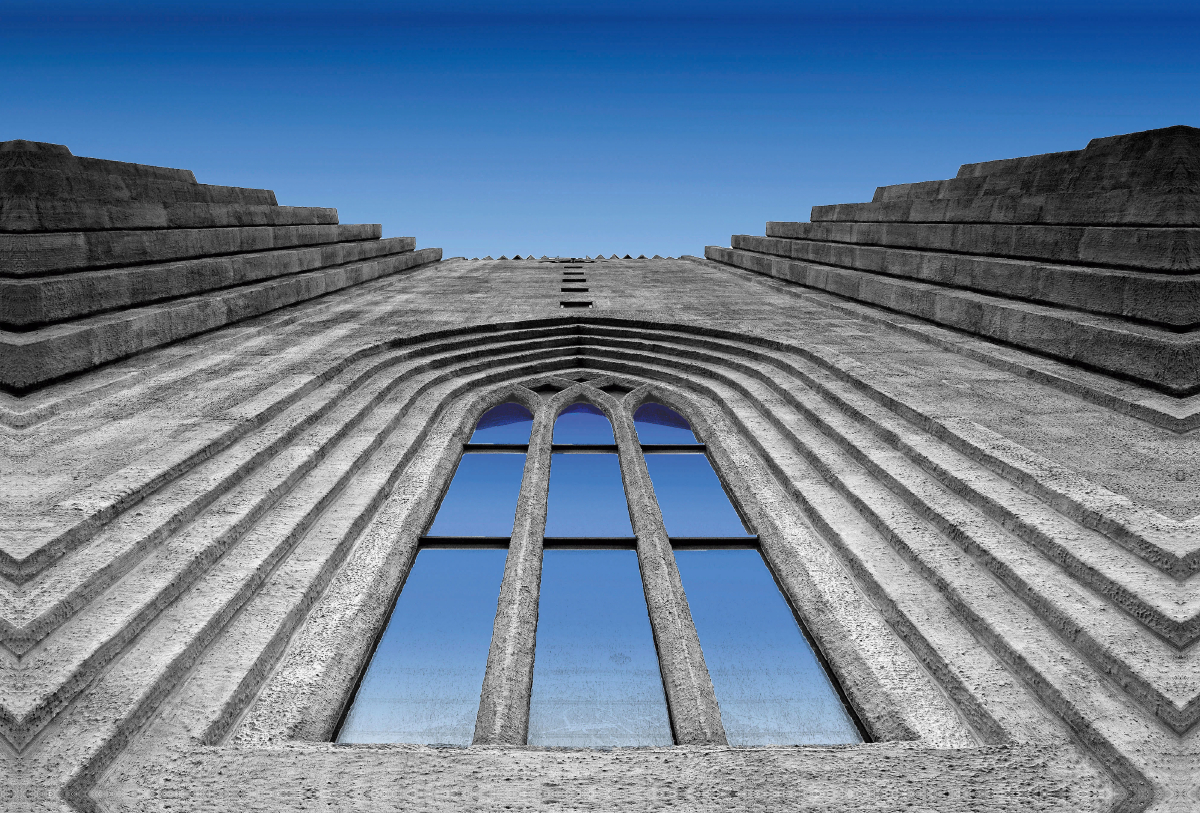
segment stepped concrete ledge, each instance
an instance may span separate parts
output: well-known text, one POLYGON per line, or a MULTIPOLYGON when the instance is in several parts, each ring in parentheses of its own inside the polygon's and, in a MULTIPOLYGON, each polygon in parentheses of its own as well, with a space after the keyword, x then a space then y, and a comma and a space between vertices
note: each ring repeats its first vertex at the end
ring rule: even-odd
POLYGON ((188 170, 76 157, 66 146, 27 141, 0 142, 0 387, 19 396, 50 382, 164 344, 344 288, 442 259, 440 249, 417 249, 414 237, 383 238, 380 224, 339 224, 336 209, 315 207, 280 207, 272 191, 200 184, 188 170))
POLYGON ((768 221, 765 236, 734 235, 730 247, 707 247, 706 258, 924 320, 1153 388, 1180 399, 1200 393, 1200 129, 1182 126, 1094 140, 1083 150, 964 165, 953 180, 880 187, 871 203, 813 207, 811 222, 768 221))
POLYGON ((1200 128, 1180 126, 1093 140, 1082 150, 963 165, 954 179, 878 187, 872 202, 813 207, 812 221, 896 221, 1146 225, 1159 226, 1200 225, 1200 128))

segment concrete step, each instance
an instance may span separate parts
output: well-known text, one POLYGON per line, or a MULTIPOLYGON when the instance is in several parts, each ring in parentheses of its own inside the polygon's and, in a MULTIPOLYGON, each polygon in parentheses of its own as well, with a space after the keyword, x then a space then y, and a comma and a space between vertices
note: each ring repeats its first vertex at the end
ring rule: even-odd
POLYGON ((1200 194, 1155 193, 1122 189, 1080 193, 1049 192, 1040 194, 982 189, 974 178, 963 181, 946 181, 904 185, 908 188, 880 187, 873 202, 813 206, 810 218, 813 222, 898 222, 1042 224, 1053 225, 1200 226, 1200 194))
POLYGON ((64 199, 97 203, 127 201, 155 202, 168 204, 183 202, 215 204, 277 205, 273 190, 201 184, 194 181, 170 180, 133 175, 120 175, 71 169, 10 167, 0 166, 0 199, 64 199))
POLYGON ((249 253, 182 261, 174 263, 91 270, 63 275, 42 276, 24 279, 0 279, 0 329, 25 330, 92 314, 137 306, 288 275, 411 251, 415 249, 415 237, 397 237, 385 239, 329 244, 314 247, 249 253))
POLYGON ((58 198, 82 201, 152 201, 166 203, 187 202, 255 205, 275 205, 277 201, 271 190, 198 184, 192 171, 105 160, 75 157, 65 146, 25 141, 0 142, 0 200, 8 198, 58 198))
POLYGON ((155 347, 353 285, 441 259, 441 249, 428 248, 367 261, 332 267, 123 311, 89 317, 78 321, 17 333, 0 330, 0 385, 20 391, 155 347))
POLYGON ((706 247, 706 258, 933 321, 940 324, 1127 378, 1174 395, 1187 395, 1200 389, 1200 336, 1173 333, 1101 316, 1060 309, 865 272, 816 264, 731 248, 706 247))
POLYGON ((189 170, 75 156, 65 145, 23 140, 0 142, 0 168, 13 169, 58 170, 56 171, 116 176, 183 183, 197 183, 194 174, 189 170))
POLYGON ((1200 191, 1200 128, 1177 126, 1130 134, 1094 139, 1084 149, 962 165, 954 179, 880 187, 872 200, 929 199, 982 195, 1038 195, 1103 193, 1118 190, 1129 190, 1135 199, 1141 194, 1175 194, 1195 204, 1200 191))
POLYGON ((923 281, 951 287, 1142 321, 1176 330, 1200 326, 1200 275, 1188 276, 1074 266, 942 252, 744 235, 734 235, 731 239, 732 247, 786 258, 923 281))
POLYGON ((0 234, 0 277, 26 277, 98 268, 124 266, 303 246, 380 239, 382 231, 380 224, 265 226, 243 227, 14 234, 0 234))
POLYGON ((1200 273, 1200 228, 1164 228, 979 224, 836 222, 767 222, 766 236, 792 239, 928 250, 1110 268, 1123 268, 1172 273, 1200 273))
POLYGON ((239 226, 334 225, 338 222, 336 208, 204 203, 168 203, 148 201, 132 201, 120 203, 105 201, 90 202, 68 199, 0 197, 0 232, 28 232, 51 231, 209 228, 239 226))

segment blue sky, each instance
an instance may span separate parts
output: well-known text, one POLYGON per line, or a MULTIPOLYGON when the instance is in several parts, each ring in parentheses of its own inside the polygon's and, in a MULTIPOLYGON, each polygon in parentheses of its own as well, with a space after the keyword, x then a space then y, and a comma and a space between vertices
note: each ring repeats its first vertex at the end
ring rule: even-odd
POLYGON ((1200 16, 1180 2, 1116 3, 909 3, 902 7, 872 0, 844 3, 542 3, 386 4, 219 2, 196 8, 160 2, 62 3, 7 0, 0 7, 0 139, 25 138, 67 144, 75 154, 193 169, 201 182, 273 188, 282 204, 336 206, 344 222, 382 222, 385 235, 411 235, 452 255, 702 253, 704 244, 727 244, 730 233, 762 233, 764 220, 806 219, 811 205, 869 199, 876 185, 951 177, 960 163, 1083 147, 1089 138, 1176 124, 1200 125, 1200 16))

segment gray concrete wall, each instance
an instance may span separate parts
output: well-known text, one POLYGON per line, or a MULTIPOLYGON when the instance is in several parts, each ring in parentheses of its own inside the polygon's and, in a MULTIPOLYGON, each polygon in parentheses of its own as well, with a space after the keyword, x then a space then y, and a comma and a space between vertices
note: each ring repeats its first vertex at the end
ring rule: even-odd
MULTIPOLYGON (((960 342, 940 328, 759 275, 700 260, 610 261, 586 264, 591 309, 563 310, 559 263, 451 260, 378 280, 169 345, 21 398, 5 397, 3 512, 3 774, 15 810, 246 809, 614 809, 777 810, 791 805, 829 810, 1176 810, 1190 792, 1199 690, 1194 642, 1200 629, 1197 435, 1183 427, 1187 402, 1008 348, 960 342), (692 420, 735 500, 761 533, 764 552, 875 741, 846 748, 732 748, 711 741, 649 750, 568 751, 533 749, 507 739, 505 704, 495 705, 498 734, 468 749, 332 745, 327 741, 475 419, 491 404, 518 396, 546 421, 557 403, 583 393, 606 406, 621 427, 640 398, 661 398, 692 420), (617 381, 632 391, 618 403, 597 389, 617 381), (530 391, 549 382, 561 389, 549 400, 530 391)), ((531 505, 530 544, 512 549, 527 562, 536 549, 538 507, 531 505)), ((516 603, 511 614, 517 637, 530 618, 516 603)), ((654 540, 653 511, 638 535, 654 540)))
POLYGON ((74 158, 65 148, 12 141, 0 146, 0 170, 19 193, 0 197, 4 246, 61 245, 0 267, 10 325, 0 361, 65 377, 0 397, 0 802, 10 811, 316 810, 1123 811, 1183 813, 1200 797, 1200 395, 1188 394, 1192 223, 1170 222, 1184 249, 1174 260, 1113 224, 1028 224, 1031 256, 908 246, 906 239, 1016 239, 1003 218, 937 227, 882 217, 885 204, 946 200, 946 211, 977 211, 983 198, 1079 193, 1080 183, 1143 205, 1166 168, 1190 168, 1191 130, 1175 128, 1157 135, 1098 140, 1081 152, 964 166, 957 181, 881 190, 874 209, 849 209, 838 223, 783 224, 702 258, 580 261, 586 283, 565 283, 563 262, 454 259, 367 231, 348 242, 326 209, 277 213, 263 190, 201 189, 188 172, 74 158), (677 746, 645 749, 546 749, 524 746, 545 503, 547 432, 558 408, 588 398, 613 419, 677 746), (690 419, 733 500, 759 533, 762 553, 845 692, 870 741, 854 747, 729 747, 641 458, 632 452, 631 413, 646 398, 665 402, 690 419), (476 420, 491 405, 515 398, 537 415, 472 747, 333 745, 329 740, 476 420), (1137 266, 1080 255, 1106 245, 1141 250, 1137 266), (92 222, 125 230, 87 238, 92 222))

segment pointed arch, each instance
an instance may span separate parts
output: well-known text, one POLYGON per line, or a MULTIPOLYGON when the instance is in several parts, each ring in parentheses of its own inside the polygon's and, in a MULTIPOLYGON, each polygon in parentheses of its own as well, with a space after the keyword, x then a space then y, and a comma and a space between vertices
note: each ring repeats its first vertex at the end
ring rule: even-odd
MULTIPOLYGON (((548 438, 560 410, 582 398, 604 413, 612 424, 617 444, 637 445, 633 414, 640 405, 652 401, 681 414, 705 443, 716 472, 738 508, 759 532, 763 552, 785 595, 808 625, 874 739, 910 739, 922 737, 920 714, 941 714, 926 707, 915 714, 896 698, 928 692, 927 677, 906 648, 877 625, 871 631, 873 646, 888 653, 889 668, 899 669, 884 682, 851 617, 878 617, 878 611, 840 587, 831 593, 831 585, 847 585, 845 574, 832 560, 802 556, 799 549, 812 544, 811 532, 792 497, 773 483, 780 471, 746 422, 752 417, 730 399, 746 397, 746 390, 727 383, 732 372, 741 374, 748 348, 706 332, 678 326, 645 327, 613 320, 588 324, 571 322, 492 326, 470 339, 470 351, 444 353, 439 360, 440 388, 426 413, 447 418, 456 413, 458 430, 450 436, 433 427, 424 443, 441 448, 442 461, 457 457, 482 413, 518 393, 535 418, 522 494, 532 477, 549 477, 532 459, 539 435, 548 438)), ((645 468, 622 461, 622 476, 627 492, 644 495, 650 515, 659 510, 645 468)), ((311 711, 296 713, 288 730, 317 733, 311 711)), ((336 681, 332 668, 324 670, 319 692, 327 697, 336 681)), ((462 344, 462 334, 431 341, 431 350, 462 344)), ((419 501, 428 517, 437 495, 419 501)), ((496 709, 493 717, 501 729, 506 709, 496 709)), ((505 617, 515 619, 525 611, 514 605, 505 617)), ((496 621, 497 631, 505 623, 501 612, 496 621)), ((549 444, 537 453, 549 457, 549 444)), ((536 523, 536 508, 527 512, 536 523)), ((398 586, 405 574, 393 576, 398 586)))

